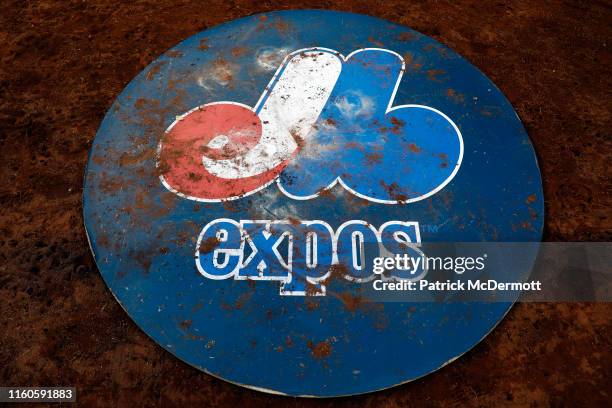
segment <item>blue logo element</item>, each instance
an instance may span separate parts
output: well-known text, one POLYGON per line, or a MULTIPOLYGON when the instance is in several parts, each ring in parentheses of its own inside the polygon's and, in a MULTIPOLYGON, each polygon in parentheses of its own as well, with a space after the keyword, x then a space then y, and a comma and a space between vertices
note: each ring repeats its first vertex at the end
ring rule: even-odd
POLYGON ((337 182, 358 196, 379 203, 409 203, 424 199, 434 194, 448 184, 459 169, 463 154, 463 142, 460 130, 449 117, 435 108, 416 104, 394 105, 395 96, 406 68, 403 58, 393 51, 372 48, 357 50, 346 57, 338 56, 344 60, 341 74, 327 103, 315 125, 314 130, 295 160, 291 162, 281 175, 279 184, 285 193, 295 199, 308 199, 331 187, 337 182), (320 171, 323 166, 329 171, 320 171))

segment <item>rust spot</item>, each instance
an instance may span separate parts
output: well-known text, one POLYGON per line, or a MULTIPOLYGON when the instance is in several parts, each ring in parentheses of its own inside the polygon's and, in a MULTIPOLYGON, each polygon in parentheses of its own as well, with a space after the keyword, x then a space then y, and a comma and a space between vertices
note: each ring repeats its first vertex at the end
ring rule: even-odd
POLYGON ((374 37, 370 36, 369 35, 368 40, 370 43, 378 45, 380 47, 384 47, 384 45, 383 43, 379 41, 374 39, 374 37))
POLYGON ((157 166, 156 169, 156 174, 159 175, 157 176, 162 175, 170 171, 171 169, 171 167, 167 160, 161 160, 163 161, 159 161, 157 166))
POLYGON ((413 55, 410 53, 404 53, 402 57, 403 57, 406 68, 407 68, 412 64, 413 60, 413 55))
POLYGON ((419 70, 422 68, 422 64, 414 62, 414 59, 413 54, 409 53, 405 53, 404 52, 403 57, 405 64, 406 69, 419 70))
POLYGON ((199 49, 201 50, 205 50, 209 49, 208 40, 207 38, 204 38, 200 40, 199 45, 199 49))
POLYGON ((344 148, 347 149, 357 149, 361 151, 363 151, 365 150, 363 144, 353 141, 345 143, 344 148))
POLYGON ((314 300, 309 298, 306 298, 305 301, 306 309, 309 311, 314 311, 320 308, 320 303, 318 300, 314 300))
POLYGON ((233 57, 240 57, 244 55, 248 50, 246 47, 242 46, 238 46, 233 48, 232 47, 231 53, 233 57))
POLYGON ((393 126, 389 129, 391 133, 396 134, 400 134, 403 127, 404 127, 405 123, 404 121, 392 116, 391 115, 390 121, 393 126))
POLYGON ((401 204, 406 202, 408 198, 407 194, 406 194, 400 189, 399 185, 395 182, 388 184, 381 180, 380 183, 383 187, 389 194, 392 199, 397 201, 401 204))
POLYGON ((365 161, 366 165, 372 165, 381 163, 383 157, 381 153, 377 152, 372 152, 374 153, 366 153, 365 157, 365 161))
POLYGON ((454 89, 450 88, 448 90, 447 88, 446 94, 449 98, 458 103, 463 103, 465 99, 465 97, 463 94, 459 93, 457 93, 454 89))
POLYGON ((344 276, 348 274, 348 269, 344 264, 340 263, 336 264, 331 265, 329 272, 330 272, 328 277, 324 280, 320 282, 324 285, 326 285, 335 280, 341 280, 345 277, 344 276))
POLYGON ((294 217, 289 216, 288 219, 289 223, 296 226, 301 225, 301 221, 298 219, 294 217))
POLYGON ((415 34, 414 34, 410 32, 402 32, 404 33, 400 33, 397 37, 398 40, 403 41, 408 41, 412 40, 416 37, 415 34))
POLYGON ((232 212, 238 212, 241 210, 240 209, 236 203, 235 201, 224 201, 223 203, 223 207, 225 211, 232 212))
POLYGON ((317 191, 317 195, 320 197, 322 197, 335 200, 336 197, 335 196, 331 191, 332 190, 324 188, 317 191))
POLYGON ((360 296, 355 296, 347 292, 345 292, 341 294, 340 293, 339 298, 343 304, 346 309, 351 312, 354 313, 360 308, 364 305, 364 299, 360 296))
POLYGON ((420 153, 422 151, 420 147, 414 143, 410 143, 409 146, 409 150, 414 153, 420 153))
POLYGON ((289 25, 288 23, 280 19, 275 22, 275 25, 278 31, 283 32, 283 33, 289 30, 289 25))
POLYGON ((159 72, 162 66, 166 64, 165 60, 160 62, 155 64, 154 64, 150 70, 148 72, 146 76, 146 80, 150 81, 154 79, 154 78, 159 72))
POLYGON ((318 287, 309 282, 306 282, 306 285, 305 296, 310 297, 318 295, 320 292, 318 287))
POLYGON ((103 234, 99 236, 97 240, 98 245, 99 245, 105 248, 109 248, 110 246, 110 240, 108 236, 104 234, 103 234))
POLYGON ((447 168, 448 166, 448 158, 447 154, 443 153, 437 155, 440 160, 441 160, 440 167, 441 168, 447 168))
POLYGON ((429 80, 437 82, 441 82, 441 79, 438 77, 441 75, 445 74, 445 70, 433 69, 432 70, 428 70, 427 73, 429 80))
POLYGON ((311 351, 311 355, 316 359, 325 359, 331 356, 332 350, 331 344, 327 341, 325 341, 315 344, 313 342, 309 341, 307 345, 311 351))
POLYGON ((180 323, 180 327, 185 330, 189 329, 190 328, 192 324, 192 320, 190 318, 189 320, 185 320, 181 322, 180 323))
POLYGON ((166 52, 165 56, 166 54, 168 57, 175 58, 179 58, 183 56, 183 55, 180 51, 176 50, 171 50, 167 52, 166 52))
POLYGON ((147 100, 144 98, 139 98, 135 101, 134 105, 137 109, 141 109, 145 107, 147 104, 147 100))
POLYGON ((218 238, 216 237, 209 237, 201 243, 199 248, 199 252, 204 254, 209 253, 215 249, 219 244, 220 242, 218 238))
POLYGON ((535 194, 532 194, 527 197, 526 202, 527 204, 531 204, 535 202, 537 198, 535 194))
POLYGON ((329 119, 326 119, 324 123, 330 126, 336 126, 337 122, 332 118, 327 118, 329 119))
POLYGON ((100 181, 99 186, 100 191, 109 194, 121 190, 123 183, 121 178, 115 177, 105 177, 100 181))
POLYGON ((193 173, 194 172, 189 172, 188 175, 188 179, 195 182, 200 181, 203 177, 202 175, 193 173))
POLYGON ((293 129, 291 129, 290 132, 291 135, 294 139, 298 147, 298 151, 303 149, 305 146, 305 141, 299 134, 297 130, 293 129))
POLYGON ((223 82, 231 82, 233 79, 232 70, 230 65, 226 60, 220 58, 220 59, 216 60, 213 65, 214 65, 215 75, 217 79, 223 82))
POLYGON ((235 309, 239 310, 243 308, 245 303, 249 301, 251 298, 253 294, 252 290, 251 292, 246 292, 240 295, 236 301, 235 304, 235 309))
POLYGON ((127 153, 129 152, 122 153, 119 157, 118 162, 120 166, 124 167, 125 166, 137 164, 147 161, 155 157, 155 151, 152 149, 148 149, 141 152, 133 153, 127 153))
POLYGON ((141 265, 144 270, 145 273, 148 273, 151 265, 151 260, 146 251, 130 251, 129 256, 131 257, 135 260, 141 265))

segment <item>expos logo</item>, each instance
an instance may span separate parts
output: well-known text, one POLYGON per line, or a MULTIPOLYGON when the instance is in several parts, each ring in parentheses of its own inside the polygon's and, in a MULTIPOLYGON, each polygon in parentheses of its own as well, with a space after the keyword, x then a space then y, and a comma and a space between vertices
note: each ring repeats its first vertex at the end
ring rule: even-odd
POLYGON ((383 49, 360 49, 345 57, 336 51, 323 48, 311 48, 296 51, 287 56, 253 107, 237 102, 213 102, 197 107, 178 117, 167 130, 158 148, 158 166, 163 186, 187 199, 209 202, 237 199, 261 190, 275 180, 283 193, 296 200, 310 199, 337 183, 355 195, 374 202, 389 204, 416 202, 430 196, 444 187, 454 177, 460 166, 463 154, 463 141, 459 129, 449 117, 435 108, 415 104, 393 106, 395 95, 405 69, 403 58, 395 52, 383 49))
MULTIPOLYGON (((237 199, 259 191, 275 181, 282 192, 292 199, 305 200, 313 198, 338 183, 351 193, 370 201, 386 204, 410 203, 429 197, 449 183, 459 169, 463 154, 463 143, 460 131, 450 118, 435 108, 415 104, 393 106, 395 95, 405 69, 403 58, 393 51, 381 49, 360 49, 345 57, 332 49, 310 48, 293 52, 284 61, 253 108, 238 102, 213 102, 197 107, 178 117, 166 132, 158 148, 158 167, 163 185, 171 191, 187 199, 212 202, 237 199)), ((343 223, 335 233, 325 221, 301 221, 299 226, 284 220, 243 220, 217 219, 204 226, 197 241, 196 264, 201 274, 211 279, 248 279, 281 281, 280 295, 288 295, 325 294, 325 283, 334 264, 342 264, 346 279, 357 282, 369 281, 374 277, 365 258, 363 243, 378 243, 386 253, 418 251, 420 235, 417 222, 389 221, 377 228, 357 219, 343 223), (211 251, 201 251, 201 245, 213 240, 215 248, 211 251), (288 245, 288 253, 284 257, 279 250, 284 240, 288 245)), ((412 276, 394 276, 399 279, 412 279, 412 276)))

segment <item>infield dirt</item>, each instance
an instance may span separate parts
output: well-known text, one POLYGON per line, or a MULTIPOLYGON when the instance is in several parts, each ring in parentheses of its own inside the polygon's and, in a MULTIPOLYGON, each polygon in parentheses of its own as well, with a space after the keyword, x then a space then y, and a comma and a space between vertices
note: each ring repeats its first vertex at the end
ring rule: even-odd
POLYGON ((129 81, 169 47, 206 28, 250 14, 288 8, 327 8, 368 14, 409 26, 446 44, 478 67, 504 92, 520 116, 535 147, 542 173, 546 203, 545 236, 546 241, 609 241, 612 235, 610 170, 612 143, 610 118, 612 3, 605 1, 445 1, 354 1, 302 2, 289 5, 279 1, 142 1, 119 3, 108 1, 43 1, 3 0, 0 15, 0 206, 0 384, 19 386, 76 385, 79 404, 86 406, 130 405, 203 406, 351 406, 358 405, 387 407, 457 405, 605 406, 612 388, 612 310, 609 304, 518 304, 481 344, 451 365, 420 380, 396 388, 364 396, 327 400, 291 400, 236 387, 193 369, 160 348, 135 326, 107 289, 94 264, 83 228, 81 200, 83 174, 91 142, 107 109, 129 81))

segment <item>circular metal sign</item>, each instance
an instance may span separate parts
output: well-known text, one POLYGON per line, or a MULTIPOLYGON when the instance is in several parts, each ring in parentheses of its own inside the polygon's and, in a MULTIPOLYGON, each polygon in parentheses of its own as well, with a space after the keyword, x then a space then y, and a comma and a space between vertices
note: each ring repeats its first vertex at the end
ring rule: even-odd
POLYGON ((338 396, 379 390, 424 376, 463 354, 490 332, 510 308, 510 303, 371 302, 359 296, 360 290, 372 280, 372 270, 365 267, 363 243, 383 243, 388 239, 418 244, 424 242, 540 241, 542 228, 543 202, 540 174, 532 146, 515 112, 496 86, 474 67, 444 45, 405 27, 362 15, 324 11, 286 11, 248 17, 207 30, 180 43, 153 62, 126 87, 104 118, 91 149, 84 188, 84 218, 91 247, 104 280, 133 320, 161 346, 189 364, 225 380, 259 390, 295 395, 338 396))

